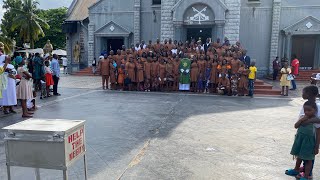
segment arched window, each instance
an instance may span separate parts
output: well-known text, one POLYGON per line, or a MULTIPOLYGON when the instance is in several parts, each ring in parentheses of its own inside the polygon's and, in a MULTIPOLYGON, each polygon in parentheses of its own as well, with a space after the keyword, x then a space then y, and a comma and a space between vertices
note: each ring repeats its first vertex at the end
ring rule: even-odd
POLYGON ((155 5, 161 5, 161 0, 152 0, 152 4, 155 5))

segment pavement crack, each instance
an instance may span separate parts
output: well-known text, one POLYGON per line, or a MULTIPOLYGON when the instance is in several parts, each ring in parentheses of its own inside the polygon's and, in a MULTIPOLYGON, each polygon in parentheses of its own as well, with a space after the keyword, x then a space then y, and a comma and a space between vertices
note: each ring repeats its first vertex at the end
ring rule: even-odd
POLYGON ((145 154, 146 151, 150 144, 151 140, 152 139, 148 139, 145 143, 143 147, 139 150, 138 154, 133 158, 129 164, 125 169, 121 175, 120 174, 119 178, 116 179, 119 180, 120 180, 129 168, 131 168, 137 165, 141 162, 142 159, 145 154))

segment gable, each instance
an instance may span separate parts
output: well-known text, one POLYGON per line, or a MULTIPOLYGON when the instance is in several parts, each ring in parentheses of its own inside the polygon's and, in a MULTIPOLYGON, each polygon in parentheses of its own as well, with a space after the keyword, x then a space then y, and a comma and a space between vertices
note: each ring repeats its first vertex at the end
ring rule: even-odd
POLYGON ((130 31, 118 24, 112 21, 111 21, 105 25, 97 30, 95 33, 96 36, 124 36, 126 37, 130 35, 131 33, 130 31))
POLYGON ((81 21, 89 17, 89 12, 88 8, 94 4, 98 0, 74 0, 69 8, 68 16, 66 20, 67 21, 81 21))
POLYGON ((307 16, 309 17, 304 18, 301 20, 283 29, 284 32, 287 33, 297 34, 310 33, 320 33, 320 20, 312 16, 307 16))

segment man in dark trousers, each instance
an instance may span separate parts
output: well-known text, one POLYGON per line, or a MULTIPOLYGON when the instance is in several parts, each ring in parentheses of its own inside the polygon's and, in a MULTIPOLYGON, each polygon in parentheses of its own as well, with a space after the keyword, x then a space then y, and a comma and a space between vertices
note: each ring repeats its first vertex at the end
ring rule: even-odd
POLYGON ((211 44, 210 40, 211 42, 210 38, 207 38, 206 40, 206 44, 205 42, 204 47, 205 53, 207 53, 208 48, 209 48, 211 44))
POLYGON ((60 78, 60 66, 58 60, 58 56, 55 54, 53 54, 53 58, 51 64, 51 68, 53 72, 53 74, 52 72, 54 84, 53 87, 53 94, 57 96, 61 96, 60 95, 57 91, 58 87, 58 83, 60 78))
POLYGON ((251 61, 251 60, 250 56, 245 55, 247 54, 247 50, 244 50, 243 52, 243 56, 239 59, 245 64, 246 68, 250 67, 251 61))
POLYGON ((280 67, 280 63, 278 59, 280 58, 278 57, 277 56, 273 62, 273 80, 276 80, 279 73, 280 67))

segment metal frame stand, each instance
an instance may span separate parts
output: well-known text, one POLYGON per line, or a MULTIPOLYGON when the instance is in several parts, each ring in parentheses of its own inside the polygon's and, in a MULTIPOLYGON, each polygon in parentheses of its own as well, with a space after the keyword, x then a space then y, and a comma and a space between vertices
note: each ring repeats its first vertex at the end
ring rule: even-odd
MULTIPOLYGON (((88 180, 87 173, 87 169, 86 154, 84 154, 83 157, 84 166, 84 170, 85 180, 88 180)), ((40 176, 40 169, 38 168, 36 168, 34 169, 35 173, 36 180, 40 180, 41 179, 40 176)), ((8 180, 11 180, 11 171, 10 166, 7 162, 6 164, 7 168, 7 172, 8 180)), ((68 170, 66 169, 64 170, 63 171, 63 180, 68 180, 68 170)))

